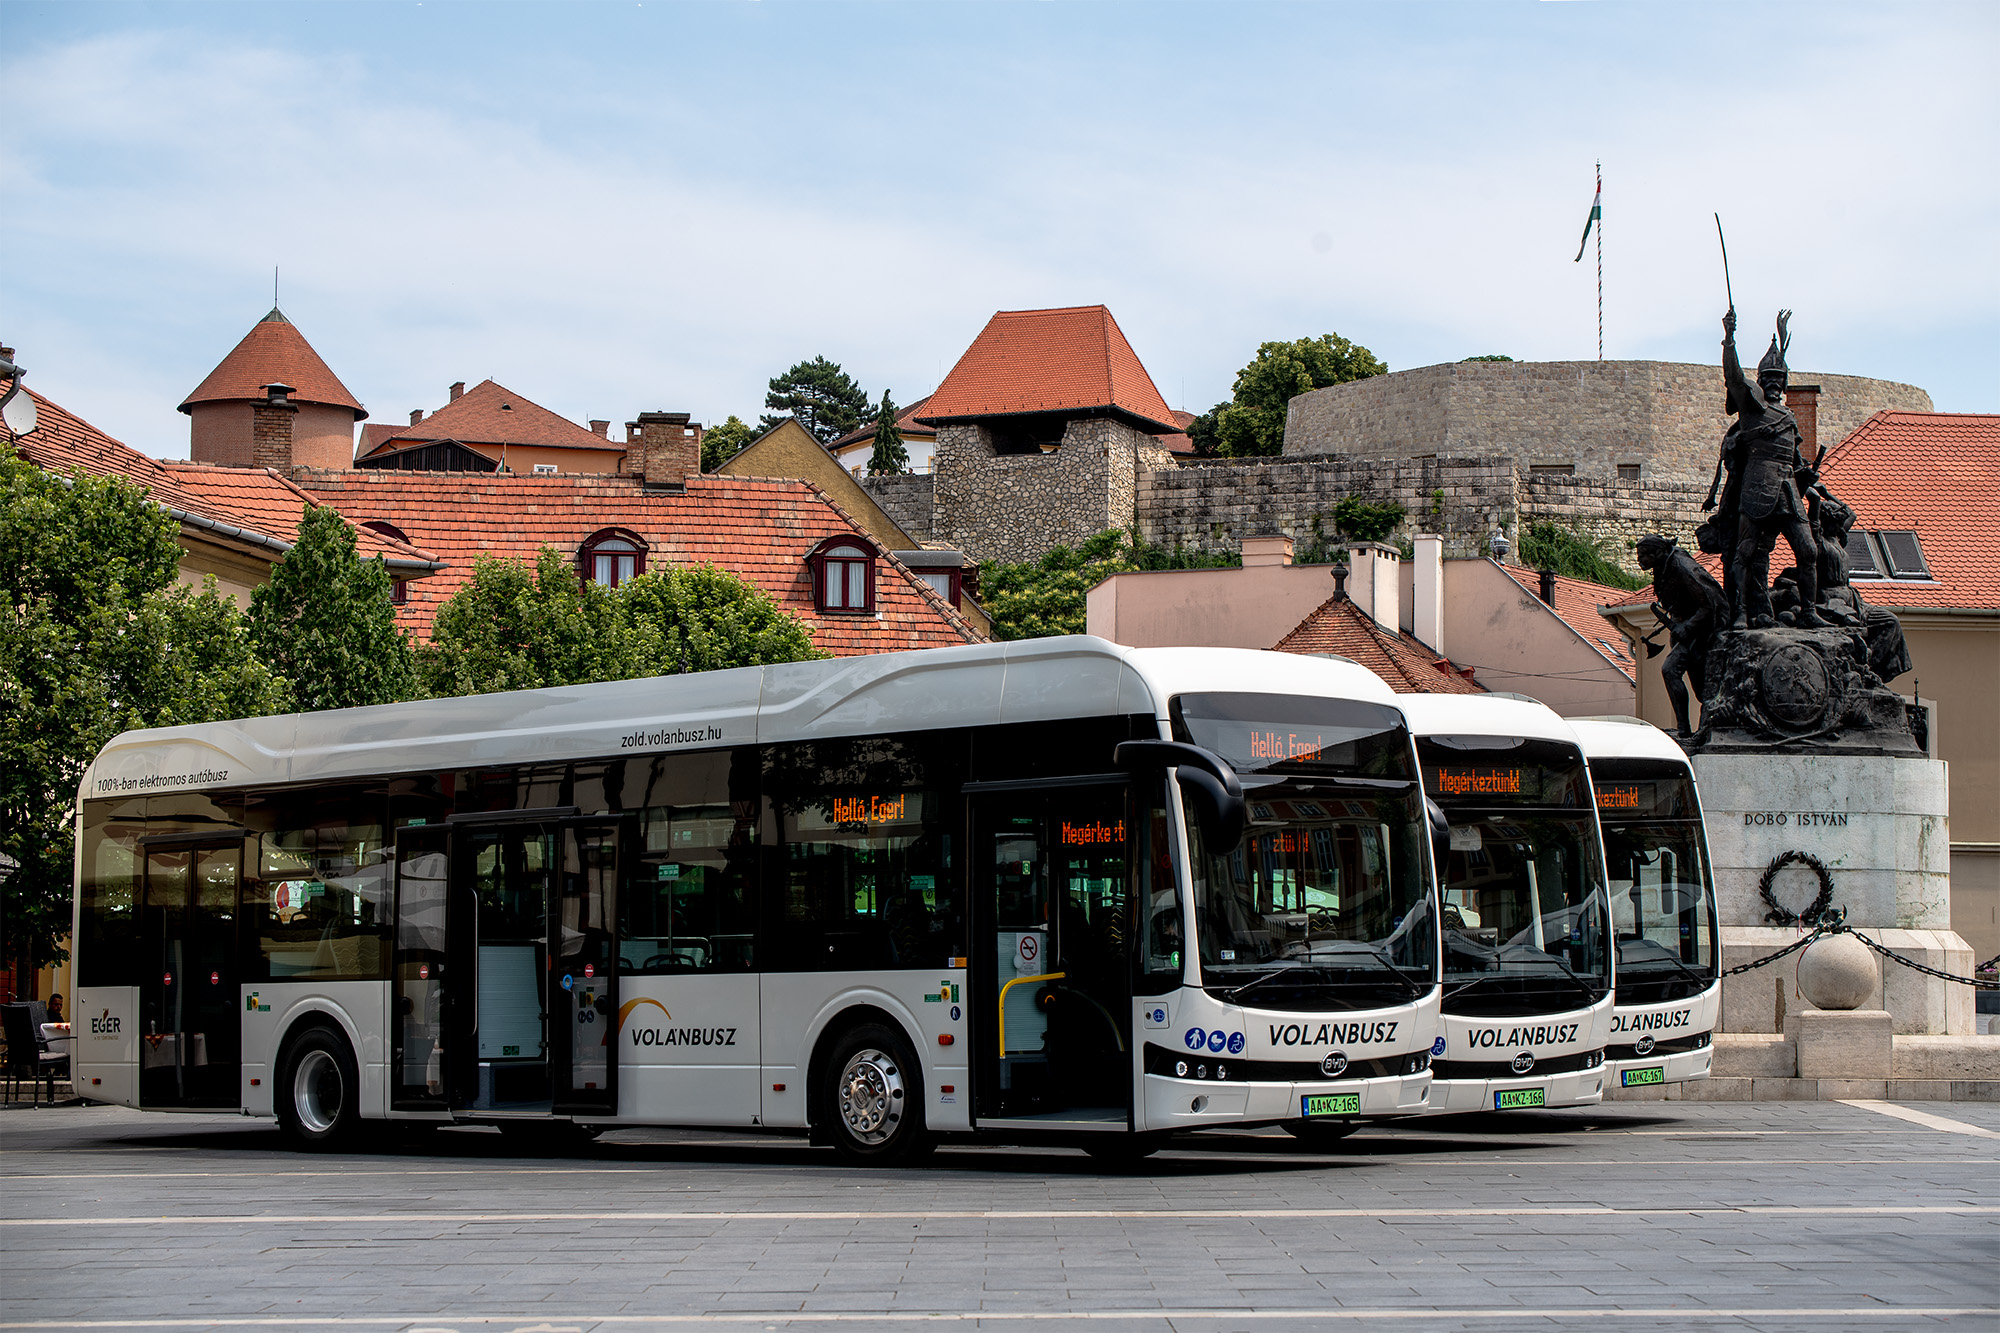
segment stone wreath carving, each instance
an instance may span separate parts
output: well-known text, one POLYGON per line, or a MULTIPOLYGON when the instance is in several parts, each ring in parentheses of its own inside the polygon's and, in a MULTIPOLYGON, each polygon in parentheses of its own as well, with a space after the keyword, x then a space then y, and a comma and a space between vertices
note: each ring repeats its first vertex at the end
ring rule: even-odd
POLYGON ((1804 851, 1792 850, 1781 853, 1771 861, 1762 874, 1758 885, 1760 896, 1771 909, 1764 919, 1775 925, 1816 924, 1830 906, 1834 884, 1828 867, 1816 857, 1804 851), (1795 863, 1804 865, 1813 871, 1818 883, 1818 895, 1803 911, 1795 913, 1776 900, 1773 889, 1777 874, 1787 866, 1795 863))

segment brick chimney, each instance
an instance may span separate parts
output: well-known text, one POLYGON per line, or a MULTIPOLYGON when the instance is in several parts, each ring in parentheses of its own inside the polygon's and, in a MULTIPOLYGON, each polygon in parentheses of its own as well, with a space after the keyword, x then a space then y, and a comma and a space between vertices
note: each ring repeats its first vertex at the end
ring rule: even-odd
POLYGON ((626 425, 627 470, 638 472, 647 486, 684 488, 687 477, 700 474, 700 426, 691 422, 689 412, 645 411, 626 425))
POLYGON ((1293 542, 1291 538, 1282 534, 1247 537, 1243 539, 1241 549, 1242 567, 1249 568, 1290 565, 1293 548, 1293 542))
POLYGON ((592 419, 588 424, 591 432, 600 438, 608 439, 608 428, 610 424, 608 420, 592 419))
POLYGON ((424 418, 425 414, 424 409, 413 409, 409 415, 409 425, 414 426, 420 424, 424 418))
POLYGON ((450 401, 454 402, 460 398, 465 390, 465 383, 462 381, 451 384, 449 391, 450 401))
POLYGON ((1794 384, 1785 389, 1785 404, 1797 420, 1800 432, 1802 451, 1809 463, 1817 454, 1817 402, 1822 387, 1818 385, 1794 384))
POLYGON ((290 398, 293 388, 278 382, 261 386, 266 394, 265 400, 253 402, 252 466, 289 472, 293 462, 294 425, 298 407, 290 398))

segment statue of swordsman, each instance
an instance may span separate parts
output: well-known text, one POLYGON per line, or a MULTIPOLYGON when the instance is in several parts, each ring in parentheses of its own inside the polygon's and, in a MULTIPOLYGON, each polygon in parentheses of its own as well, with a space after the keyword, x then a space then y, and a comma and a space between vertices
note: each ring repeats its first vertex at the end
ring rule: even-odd
POLYGON ((1758 367, 1757 383, 1751 384, 1740 363, 1735 343, 1736 316, 1733 305, 1724 317, 1723 368, 1730 409, 1736 416, 1734 445, 1726 451, 1740 459, 1739 474, 1731 479, 1737 506, 1735 539, 1731 559, 1732 629, 1766 628, 1776 624, 1769 595, 1769 556, 1781 534, 1794 553, 1800 604, 1794 624, 1804 627, 1824 625, 1817 611, 1819 551, 1801 494, 1818 480, 1803 456, 1798 422, 1783 401, 1789 375, 1784 356, 1789 342, 1789 310, 1779 313, 1778 330, 1758 367))

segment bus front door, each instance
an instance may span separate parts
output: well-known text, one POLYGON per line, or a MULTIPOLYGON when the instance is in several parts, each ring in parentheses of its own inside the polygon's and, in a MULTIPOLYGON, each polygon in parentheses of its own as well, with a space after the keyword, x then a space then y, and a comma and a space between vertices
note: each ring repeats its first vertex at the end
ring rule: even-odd
POLYGON ((238 1108, 240 1101, 241 1018, 238 973, 238 899, 242 844, 240 837, 197 843, 181 838, 148 842, 145 851, 145 877, 140 948, 145 964, 140 977, 140 1104, 144 1107, 238 1108))
POLYGON ((977 794, 971 804, 976 953, 971 966, 978 1071, 976 1109, 981 1121, 1035 1121, 1050 1124, 1129 1126, 1131 1101, 1131 881, 1128 796, 1123 784, 977 794))

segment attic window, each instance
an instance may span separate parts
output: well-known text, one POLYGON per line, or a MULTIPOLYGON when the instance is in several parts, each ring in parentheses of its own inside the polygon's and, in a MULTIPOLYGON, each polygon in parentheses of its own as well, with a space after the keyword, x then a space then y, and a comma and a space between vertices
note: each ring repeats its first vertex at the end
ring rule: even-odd
POLYGON ((608 588, 614 588, 645 572, 646 543, 636 534, 624 529, 611 528, 602 530, 588 538, 578 551, 579 574, 587 580, 608 588))
POLYGON ((872 614, 875 609, 875 576, 873 551, 854 538, 836 537, 821 543, 806 559, 812 579, 816 609, 823 613, 848 614, 872 614))
POLYGON ((375 533, 406 544, 413 544, 403 531, 390 522, 381 520, 363 522, 360 526, 375 533))
POLYGON ((405 605, 408 600, 408 580, 400 579, 392 579, 391 583, 390 602, 394 605, 405 605))
POLYGON ((1847 553, 1850 580, 1875 580, 1884 577, 1874 544, 1867 532, 1858 529, 1850 531, 1847 538, 1847 553))
POLYGON ((1884 530, 1873 533, 1885 557, 1889 577, 1897 579, 1929 580, 1931 576, 1916 532, 1908 530, 1884 530))

